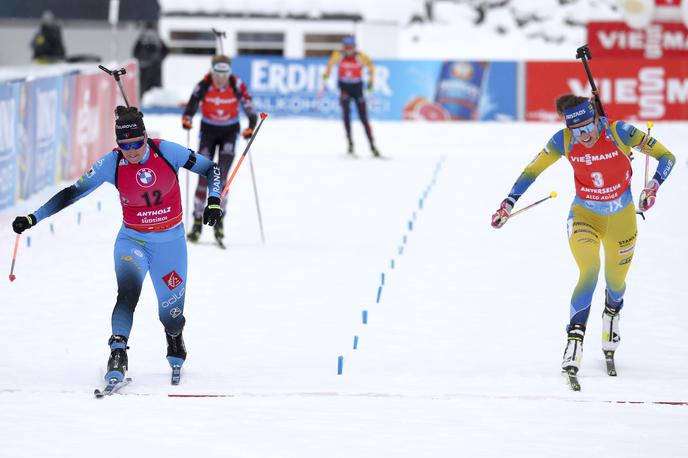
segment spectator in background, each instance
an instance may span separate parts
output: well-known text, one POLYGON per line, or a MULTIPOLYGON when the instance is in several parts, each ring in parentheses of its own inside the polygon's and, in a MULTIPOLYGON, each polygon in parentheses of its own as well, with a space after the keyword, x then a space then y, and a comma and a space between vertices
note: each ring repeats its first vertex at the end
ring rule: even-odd
POLYGON ((31 43, 31 47, 33 51, 33 60, 37 63, 53 63, 65 60, 65 50, 63 42, 61 26, 57 21, 51 11, 46 10, 42 15, 41 22, 39 29, 34 36, 31 43))
POLYGON ((134 47, 133 52, 134 57, 139 61, 140 73, 140 93, 143 94, 150 89, 154 87, 161 87, 161 78, 162 62, 168 53, 168 48, 161 39, 153 22, 147 22, 145 28, 137 40, 134 47))

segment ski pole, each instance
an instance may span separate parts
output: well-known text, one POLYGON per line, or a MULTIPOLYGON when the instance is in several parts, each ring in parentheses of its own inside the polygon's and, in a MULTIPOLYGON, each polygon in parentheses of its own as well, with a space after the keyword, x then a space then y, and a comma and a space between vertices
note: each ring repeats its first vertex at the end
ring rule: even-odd
POLYGON ((323 97, 325 89, 325 81, 323 81, 320 86, 317 92, 315 103, 312 107, 312 111, 318 111, 320 107, 321 101, 323 97))
POLYGON ((535 206, 540 204, 545 201, 551 198, 556 198, 558 194, 554 191, 552 191, 548 196, 533 203, 529 205, 510 214, 509 217, 510 218, 535 206))
POLYGON ((238 170, 250 148, 253 142, 256 137, 263 122, 267 116, 267 113, 263 112, 260 115, 260 120, 253 134, 249 140, 245 149, 236 166, 232 172, 221 194, 221 200, 226 195, 233 180, 238 170))
POLYGON ((262 216, 259 201, 257 188, 257 184, 255 176, 254 169, 252 161, 252 155, 248 154, 250 170, 253 184, 254 194, 260 230, 262 243, 265 243, 264 231, 263 229, 262 216))
MULTIPOLYGON (((645 156, 644 185, 647 186, 649 179, 649 159, 650 157, 647 153, 645 156)), ((653 121, 646 121, 647 130, 647 134, 648 142, 651 134, 651 130, 653 126, 653 121)), ((637 210, 636 213, 641 216, 644 221, 645 219, 644 212, 637 210)))
MULTIPOLYGON (((191 214, 192 212, 189 207, 190 185, 190 172, 187 168, 186 175, 186 209, 188 214, 191 214)), ((188 149, 190 150, 190 130, 187 130, 187 140, 186 144, 188 149)))
POLYGON ((587 61, 592 59, 590 50, 587 44, 577 49, 576 58, 582 60, 587 76, 591 86, 592 92, 594 96, 595 104, 599 114, 604 117, 606 117, 606 114, 602 105, 598 90, 596 86, 591 72, 587 61))
MULTIPOLYGON (((650 156, 646 154, 644 182, 646 186, 649 180, 649 160, 650 156)), ((646 123, 647 129, 647 133, 648 141, 649 141, 651 134, 651 130, 653 126, 653 122, 651 121, 647 121, 646 123)))
POLYGON ((110 70, 105 67, 101 65, 98 65, 99 68, 110 75, 114 78, 119 88, 125 103, 127 107, 130 107, 129 103, 127 98, 123 87, 120 80, 120 76, 126 74, 126 69, 122 68, 118 70, 110 70))
POLYGON ((18 249, 18 246, 21 234, 17 234, 16 237, 13 251, 13 255, 11 264, 11 268, 9 276, 9 280, 12 282, 17 278, 14 274, 15 263, 18 249))

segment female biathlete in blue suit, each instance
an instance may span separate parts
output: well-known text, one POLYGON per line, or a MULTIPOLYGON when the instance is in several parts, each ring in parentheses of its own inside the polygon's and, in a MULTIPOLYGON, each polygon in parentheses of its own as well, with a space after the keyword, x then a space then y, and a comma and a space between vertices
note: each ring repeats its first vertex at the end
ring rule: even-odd
POLYGON ((60 191, 31 215, 17 217, 13 223, 13 230, 19 234, 89 194, 103 183, 111 183, 118 189, 123 213, 123 223, 114 245, 114 256, 118 293, 112 316, 112 335, 109 340, 111 352, 108 362, 106 379, 122 380, 128 367, 127 348, 135 310, 146 274, 150 273, 158 300, 159 318, 164 327, 168 344, 167 358, 171 367, 180 369, 186 358, 186 351, 182 335, 185 319, 183 314, 187 274, 187 255, 180 194, 177 172, 182 167, 205 177, 210 184, 203 223, 213 226, 223 216, 220 205, 221 181, 219 167, 213 162, 178 144, 163 140, 148 138, 141 114, 136 107, 118 106, 116 110, 115 130, 118 147, 101 158, 74 184, 60 191))

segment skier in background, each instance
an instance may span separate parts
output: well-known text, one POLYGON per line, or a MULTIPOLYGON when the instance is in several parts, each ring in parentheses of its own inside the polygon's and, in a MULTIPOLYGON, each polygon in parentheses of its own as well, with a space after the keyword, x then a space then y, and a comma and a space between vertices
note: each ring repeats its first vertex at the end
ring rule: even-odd
MULTIPOLYGON (((231 61, 229 57, 222 55, 215 55, 211 62, 211 69, 195 87, 182 116, 182 127, 187 130, 192 129, 192 119, 200 105, 202 116, 200 131, 199 153, 210 160, 214 158, 216 148, 219 149, 218 159, 221 175, 221 180, 225 182, 235 156, 236 139, 240 131, 239 112, 240 104, 248 117, 249 125, 241 134, 247 140, 251 137, 257 122, 257 117, 251 97, 246 86, 240 78, 232 74, 231 61)), ((187 236, 189 241, 194 242, 198 241, 201 234, 203 209, 207 187, 207 180, 201 176, 196 189, 194 204, 194 222, 191 230, 187 236)), ((214 227, 215 240, 223 249, 224 227, 222 218, 214 227)), ((223 212, 227 209, 223 201, 223 212)))
POLYGON ((606 289, 603 322, 602 347, 605 354, 616 351, 620 341, 619 323, 626 286, 625 279, 631 264, 637 237, 636 210, 630 190, 632 171, 630 159, 632 147, 658 160, 656 172, 640 194, 639 207, 643 213, 654 205, 658 189, 668 176, 675 162, 675 156, 656 140, 625 121, 613 121, 599 115, 589 99, 566 93, 556 99, 556 111, 565 119, 566 127, 555 134, 540 153, 524 170, 492 218, 492 226, 499 229, 506 223, 516 202, 543 171, 564 156, 573 166, 576 194, 567 221, 569 245, 579 269, 579 280, 572 294, 567 339, 562 365, 564 371, 576 373, 580 368, 585 330, 600 269, 600 245, 604 247, 606 289))
POLYGON ((351 132, 350 109, 351 100, 355 101, 359 116, 365 130, 373 157, 380 157, 379 151, 375 145, 367 113, 367 107, 363 89, 363 68, 368 67, 368 75, 367 91, 371 92, 374 86, 374 66, 370 58, 364 53, 356 49, 356 43, 353 36, 345 36, 342 40, 343 51, 334 50, 330 57, 323 78, 326 82, 334 66, 338 64, 338 86, 340 90, 340 102, 342 109, 342 115, 348 142, 348 153, 354 155, 354 146, 351 132))
POLYGON ((212 183, 203 216, 204 223, 212 226, 221 220, 220 194, 222 186, 218 165, 178 144, 164 140, 148 138, 141 114, 135 107, 118 106, 116 110, 115 132, 118 146, 100 159, 75 183, 59 192, 33 213, 15 218, 12 225, 15 232, 19 234, 89 194, 105 182, 111 183, 118 189, 123 212, 123 224, 115 241, 114 256, 118 293, 112 316, 112 334, 109 340, 110 352, 105 379, 122 381, 128 367, 127 346, 133 321, 133 316, 145 276, 149 271, 157 295, 159 318, 164 327, 168 346, 167 358, 171 367, 180 369, 187 355, 182 334, 185 325, 184 308, 187 273, 187 252, 184 234, 181 197, 177 175, 178 170, 183 167, 204 177, 212 183))
POLYGON ((161 87, 162 83, 162 62, 168 54, 168 48, 158 34, 154 22, 147 22, 145 28, 135 43, 133 51, 133 56, 138 60, 140 69, 140 93, 143 94, 153 87, 161 87))

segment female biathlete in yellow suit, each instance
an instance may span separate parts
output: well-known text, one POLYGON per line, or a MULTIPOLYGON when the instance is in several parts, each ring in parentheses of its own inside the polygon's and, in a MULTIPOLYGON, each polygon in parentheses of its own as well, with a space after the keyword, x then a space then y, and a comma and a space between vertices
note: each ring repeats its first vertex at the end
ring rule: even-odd
POLYGON ((605 255, 606 296, 603 323, 602 347, 604 351, 615 351, 619 343, 619 313, 622 309, 626 275, 631 264, 637 237, 636 212, 630 189, 632 171, 630 158, 632 147, 658 160, 658 166, 652 179, 640 194, 639 209, 646 212, 654 204, 658 188, 668 176, 675 162, 675 156, 655 139, 623 121, 611 121, 597 114, 592 102, 586 98, 567 94, 559 97, 556 102, 557 112, 563 116, 567 127, 557 132, 538 155, 524 170, 492 219, 492 227, 499 228, 505 224, 515 203, 534 181, 540 173, 562 157, 566 157, 573 167, 576 193, 567 222, 569 245, 579 269, 579 280, 572 294, 567 344, 561 369, 579 369, 582 356, 582 344, 594 290, 596 286, 601 265, 599 251, 602 244, 605 255))

